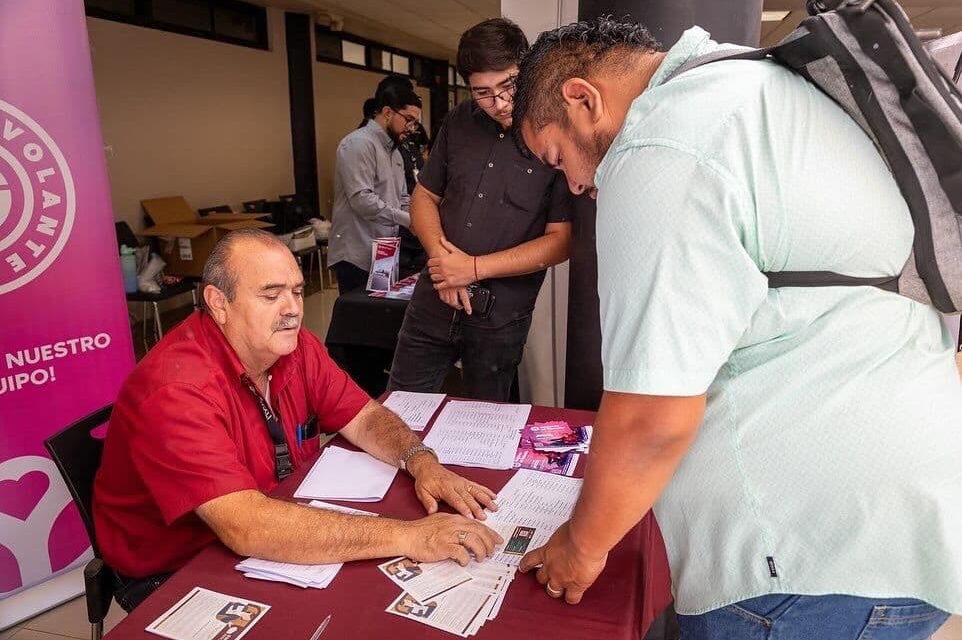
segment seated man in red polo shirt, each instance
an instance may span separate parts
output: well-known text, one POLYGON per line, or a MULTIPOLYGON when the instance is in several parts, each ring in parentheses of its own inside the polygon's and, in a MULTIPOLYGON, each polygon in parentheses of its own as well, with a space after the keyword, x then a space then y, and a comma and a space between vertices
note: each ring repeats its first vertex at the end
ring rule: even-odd
POLYGON ((203 300, 206 305, 165 336, 138 365, 122 387, 113 412, 94 489, 94 515, 98 544, 105 560, 120 576, 116 599, 129 611, 206 545, 217 539, 237 554, 293 563, 316 564, 405 555, 424 562, 452 558, 466 565, 469 552, 482 559, 501 539, 482 523, 484 507, 494 508, 494 493, 445 469, 400 418, 367 396, 331 359, 315 335, 301 329, 304 281, 289 249, 273 235, 256 229, 232 232, 215 247, 204 270, 203 300), (415 479, 415 492, 430 516, 414 521, 346 515, 267 497, 277 482, 318 452, 320 434, 336 432, 380 460, 403 467, 415 479), (435 513, 441 499, 462 515, 435 513))

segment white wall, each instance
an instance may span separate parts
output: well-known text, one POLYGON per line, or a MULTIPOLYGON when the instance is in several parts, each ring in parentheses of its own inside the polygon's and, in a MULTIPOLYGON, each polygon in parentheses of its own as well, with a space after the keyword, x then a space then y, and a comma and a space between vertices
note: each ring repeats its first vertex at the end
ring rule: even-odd
MULTIPOLYGON (((568 262, 550 269, 535 309, 524 358, 519 371, 522 399, 537 404, 551 406, 564 406, 568 300, 568 262)), ((577 0, 501 0, 502 15, 513 20, 522 28, 530 42, 534 42, 540 33, 577 20, 577 0)))
MULTIPOLYGON (((356 128, 362 117, 362 107, 365 100, 373 96, 378 83, 387 73, 369 71, 331 64, 315 62, 313 79, 319 191, 320 212, 329 219, 333 200, 333 184, 336 149, 341 139, 356 128)), ((423 101, 422 120, 430 135, 430 97, 428 89, 417 87, 416 91, 423 101)))
POLYGON ((225 203, 239 208, 240 202, 294 192, 288 83, 283 13, 276 9, 268 9, 271 51, 261 50, 93 18, 87 18, 98 104, 107 154, 115 219, 128 221, 135 232, 143 228, 140 200, 161 196, 183 195, 195 209, 225 203))

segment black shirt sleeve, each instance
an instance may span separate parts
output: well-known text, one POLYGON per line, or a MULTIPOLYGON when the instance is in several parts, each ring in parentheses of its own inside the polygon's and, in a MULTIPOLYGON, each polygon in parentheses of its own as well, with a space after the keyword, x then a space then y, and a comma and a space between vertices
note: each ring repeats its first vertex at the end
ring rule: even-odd
POLYGON ((551 190, 547 213, 546 223, 557 223, 570 221, 574 211, 574 196, 569 189, 567 181, 562 171, 557 171, 550 188, 551 190))
POLYGON ((448 128, 451 118, 451 113, 446 117, 436 137, 427 161, 418 176, 418 182, 436 196, 443 196, 448 182, 447 168, 448 164, 448 128))

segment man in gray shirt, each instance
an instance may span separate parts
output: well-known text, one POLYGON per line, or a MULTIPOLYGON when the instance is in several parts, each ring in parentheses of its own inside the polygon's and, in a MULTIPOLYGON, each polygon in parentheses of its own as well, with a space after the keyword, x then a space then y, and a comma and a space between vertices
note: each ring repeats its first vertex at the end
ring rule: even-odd
POLYGON ((377 238, 398 236, 398 227, 410 225, 408 206, 409 196, 406 189, 403 162, 396 147, 406 134, 414 130, 421 117, 421 100, 411 88, 395 84, 379 87, 375 98, 377 112, 365 126, 350 133, 339 144, 336 155, 332 236, 330 242, 330 263, 335 272, 340 294, 365 288, 371 264, 372 241, 377 238))

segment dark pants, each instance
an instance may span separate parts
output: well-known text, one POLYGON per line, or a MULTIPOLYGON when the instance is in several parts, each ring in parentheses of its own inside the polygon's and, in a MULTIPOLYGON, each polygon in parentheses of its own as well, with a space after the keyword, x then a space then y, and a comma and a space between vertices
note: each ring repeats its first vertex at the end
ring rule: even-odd
POLYGON ((388 391, 440 392, 450 365, 461 359, 465 396, 473 399, 503 402, 509 401, 512 386, 524 349, 531 321, 531 314, 526 314, 500 327, 488 327, 465 321, 466 315, 455 310, 423 313, 412 304, 406 313, 399 337, 388 384, 388 391))
POLYGON ((335 273, 338 285, 339 294, 343 294, 355 291, 360 291, 366 289, 369 273, 346 261, 341 261, 332 266, 335 273))
POLYGON ((166 581, 173 574, 166 573, 141 578, 128 578, 117 574, 117 583, 114 596, 120 606, 128 613, 134 609, 166 581))

